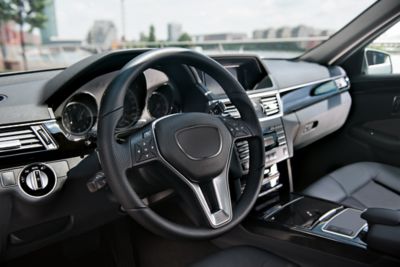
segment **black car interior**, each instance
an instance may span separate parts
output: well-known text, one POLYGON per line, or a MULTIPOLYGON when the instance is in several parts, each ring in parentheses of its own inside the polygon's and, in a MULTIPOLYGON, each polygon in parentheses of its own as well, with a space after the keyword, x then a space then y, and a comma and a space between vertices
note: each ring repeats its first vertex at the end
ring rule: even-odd
POLYGON ((361 68, 366 44, 396 20, 381 18, 380 29, 363 40, 359 38, 353 51, 348 51, 345 40, 332 51, 330 46, 355 27, 354 36, 361 35, 373 26, 362 23, 367 15, 371 24, 379 20, 372 15, 381 12, 380 6, 391 4, 398 12, 400 5, 393 0, 377 4, 324 44, 296 60, 266 59, 250 54, 217 55, 209 57, 191 50, 179 48, 122 50, 93 55, 65 69, 0 75, 0 266, 12 267, 27 266, 210 266, 400 266, 400 163, 398 155, 400 144, 399 75, 366 75, 361 68), (330 51, 320 56, 317 49, 330 51))

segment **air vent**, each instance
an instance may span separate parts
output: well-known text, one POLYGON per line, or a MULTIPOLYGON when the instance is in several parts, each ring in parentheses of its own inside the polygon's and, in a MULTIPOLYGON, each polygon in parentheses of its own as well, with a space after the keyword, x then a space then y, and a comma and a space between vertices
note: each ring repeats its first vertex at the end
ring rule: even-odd
POLYGON ((269 128, 273 131, 276 132, 277 138, 278 138, 278 142, 279 146, 282 146, 286 144, 286 137, 283 126, 284 125, 280 124, 269 128))
POLYGON ((276 95, 272 95, 274 96, 268 96, 260 98, 260 103, 262 107, 263 112, 267 117, 275 115, 279 113, 280 111, 280 109, 278 99, 276 95))
POLYGON ((236 107, 232 104, 228 102, 228 103, 223 104, 225 105, 225 109, 224 110, 223 115, 228 115, 234 118, 240 118, 240 114, 236 107))
POLYGON ((239 158, 242 168, 244 171, 248 170, 249 166, 249 146, 247 141, 240 141, 236 143, 236 146, 239 158))
POLYGON ((0 129, 0 156, 14 154, 18 154, 28 152, 34 152, 44 150, 49 150, 56 149, 57 147, 53 140, 45 130, 39 125, 29 125, 25 126, 19 126, 7 128, 0 129))

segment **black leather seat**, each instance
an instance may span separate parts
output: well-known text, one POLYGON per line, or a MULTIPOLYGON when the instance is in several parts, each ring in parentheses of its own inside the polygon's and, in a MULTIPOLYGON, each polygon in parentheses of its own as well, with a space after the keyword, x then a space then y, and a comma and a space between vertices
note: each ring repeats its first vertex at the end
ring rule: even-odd
POLYGON ((257 248, 245 246, 239 246, 237 247, 233 247, 216 253, 190 266, 193 267, 214 267, 212 266, 221 267, 270 267, 268 266, 279 267, 284 266, 286 267, 299 266, 279 257, 257 248))
POLYGON ((370 162, 362 162, 349 165, 339 169, 325 176, 307 188, 303 194, 344 204, 348 206, 363 209, 372 207, 394 209, 400 209, 400 168, 378 163, 370 162))

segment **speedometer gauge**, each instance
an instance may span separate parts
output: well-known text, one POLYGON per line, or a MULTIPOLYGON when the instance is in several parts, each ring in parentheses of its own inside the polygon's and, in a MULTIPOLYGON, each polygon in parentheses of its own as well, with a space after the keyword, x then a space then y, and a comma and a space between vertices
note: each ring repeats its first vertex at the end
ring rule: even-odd
POLYGON ((129 128, 133 126, 139 120, 141 113, 140 106, 137 97, 133 91, 134 90, 128 90, 124 102, 124 107, 123 114, 117 126, 117 130, 121 130, 129 128))
POLYGON ((81 135, 85 134, 92 128, 94 121, 94 116, 90 108, 86 105, 80 102, 70 102, 64 109, 62 115, 62 123, 65 129, 70 133, 76 135, 81 135))
POLYGON ((171 110, 171 103, 167 96, 159 92, 154 92, 151 96, 148 101, 148 109, 151 116, 155 118, 159 118, 165 116, 169 114, 171 110))
POLYGON ((147 89, 146 79, 144 75, 145 74, 141 74, 130 86, 125 95, 123 109, 123 113, 117 124, 116 129, 117 132, 124 132, 134 127, 137 123, 141 117, 143 112, 145 100, 147 89))

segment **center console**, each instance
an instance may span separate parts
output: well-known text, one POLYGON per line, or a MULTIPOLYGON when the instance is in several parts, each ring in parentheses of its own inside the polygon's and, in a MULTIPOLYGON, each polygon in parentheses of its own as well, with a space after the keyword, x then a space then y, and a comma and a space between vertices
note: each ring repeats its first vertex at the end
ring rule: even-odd
MULTIPOLYGON (((336 247, 338 251, 348 248, 366 250, 367 246, 364 240, 368 229, 367 222, 360 217, 363 211, 344 206, 340 204, 292 193, 292 182, 289 158, 293 155, 293 141, 291 137, 291 130, 282 116, 280 104, 280 95, 270 92, 249 95, 254 104, 255 110, 258 115, 264 139, 265 159, 265 168, 263 180, 258 200, 254 209, 253 220, 248 226, 253 231, 269 235, 275 235, 276 238, 313 246, 317 249, 329 246, 321 246, 321 243, 330 242, 329 247, 336 247)), ((248 171, 249 163, 249 151, 247 141, 240 141, 235 144, 240 165, 244 174, 248 171)), ((237 111, 229 103, 225 102, 226 111, 233 117, 238 115, 237 111)))
MULTIPOLYGON (((358 260, 363 261, 368 258, 364 253, 369 253, 365 239, 368 232, 367 222, 361 216, 363 211, 344 206, 340 204, 292 193, 293 185, 290 163, 290 159, 293 155, 293 143, 299 129, 298 117, 283 116, 283 110, 280 92, 271 88, 269 90, 255 91, 248 94, 259 119, 264 141, 265 161, 265 169, 261 188, 258 200, 253 210, 253 215, 244 222, 243 226, 252 233, 283 241, 289 242, 319 250, 332 250, 333 254, 338 255, 346 254, 353 258, 359 256, 358 260)), ((249 168, 249 149, 247 140, 236 142, 236 157, 240 166, 241 174, 236 176, 243 177, 240 186, 245 187, 245 178, 249 168)), ((221 102, 223 107, 221 113, 215 112, 213 113, 240 119, 240 114, 235 106, 215 89, 210 91, 216 97, 213 103, 217 108, 221 102)), ((208 80, 204 78, 209 89, 213 88, 208 80)), ((307 129, 311 131, 315 125, 314 121, 307 129)))
POLYGON ((366 248, 366 243, 362 240, 368 230, 367 222, 360 217, 363 211, 342 206, 342 205, 310 197, 292 194, 290 200, 278 203, 261 211, 258 216, 260 223, 266 226, 274 227, 279 226, 295 232, 325 239, 333 240, 340 243, 356 246, 362 248, 366 248))

